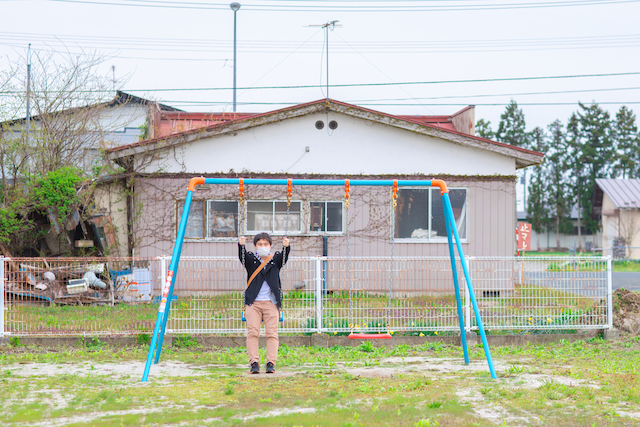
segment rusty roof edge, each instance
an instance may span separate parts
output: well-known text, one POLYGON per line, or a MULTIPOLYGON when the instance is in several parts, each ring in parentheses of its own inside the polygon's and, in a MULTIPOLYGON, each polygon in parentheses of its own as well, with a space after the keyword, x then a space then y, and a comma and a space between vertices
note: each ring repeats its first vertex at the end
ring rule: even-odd
POLYGON ((541 164, 545 154, 525 149, 470 135, 437 127, 395 116, 371 110, 366 109, 339 102, 334 103, 339 106, 334 111, 341 113, 375 121, 381 123, 435 137, 466 146, 483 149, 511 157, 516 159, 517 168, 521 168, 534 165, 541 164), (353 114, 354 110, 377 115, 378 117, 374 119, 364 114, 353 114), (413 126, 407 126, 403 123, 411 124, 413 126))
POLYGON ((157 146, 162 142, 172 145, 181 144, 208 137, 212 137, 290 118, 294 118, 321 111, 328 110, 356 117, 362 118, 439 138, 466 146, 484 149, 514 158, 520 168, 541 163, 544 154, 456 131, 444 129, 393 115, 326 98, 269 112, 254 115, 212 125, 207 127, 194 129, 152 140, 142 141, 127 145, 112 148, 106 151, 110 160, 128 156, 149 150, 155 150, 159 148, 164 148, 168 145, 157 146), (409 124, 413 126, 407 126, 402 124, 409 124))

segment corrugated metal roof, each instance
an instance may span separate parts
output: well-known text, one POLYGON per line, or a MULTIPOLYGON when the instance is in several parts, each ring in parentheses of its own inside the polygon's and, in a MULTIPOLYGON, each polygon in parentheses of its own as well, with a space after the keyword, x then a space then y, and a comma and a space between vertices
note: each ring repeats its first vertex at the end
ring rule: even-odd
POLYGON ((621 209, 628 208, 640 208, 640 179, 596 179, 596 183, 609 198, 610 198, 617 208, 621 209))

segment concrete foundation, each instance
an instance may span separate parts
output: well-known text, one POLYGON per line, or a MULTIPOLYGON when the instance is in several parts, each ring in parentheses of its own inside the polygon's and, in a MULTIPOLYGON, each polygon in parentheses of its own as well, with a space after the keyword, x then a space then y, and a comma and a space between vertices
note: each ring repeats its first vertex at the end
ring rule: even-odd
MULTIPOLYGON (((18 337, 20 346, 55 347, 81 347, 90 346, 98 341, 103 344, 116 347, 135 346, 149 346, 148 342, 137 336, 103 337, 23 337, 18 337)), ((619 330, 605 330, 600 332, 595 331, 579 334, 505 335, 488 335, 487 339, 490 346, 521 346, 529 343, 534 344, 554 343, 563 339, 571 342, 591 338, 599 334, 606 339, 615 339, 619 337, 619 330)), ((280 344, 294 347, 307 346, 325 347, 342 346, 356 347, 361 345, 363 340, 350 339, 346 336, 336 336, 325 334, 314 334, 302 336, 280 336, 280 344)), ((439 342, 452 345, 461 345, 461 340, 459 336, 405 336, 397 335, 390 339, 373 339, 368 341, 374 346, 393 346, 403 344, 411 346, 416 346, 431 342, 439 342)), ((230 336, 192 335, 196 342, 205 347, 219 347, 223 348, 238 347, 246 347, 246 336, 230 336)), ((468 332, 466 335, 468 347, 482 345, 480 337, 474 332, 468 332)), ((163 348, 172 347, 178 336, 166 335, 163 344, 163 348)), ((0 344, 10 345, 10 337, 1 337, 0 344)), ((266 346, 266 337, 260 337, 260 346, 266 346)))

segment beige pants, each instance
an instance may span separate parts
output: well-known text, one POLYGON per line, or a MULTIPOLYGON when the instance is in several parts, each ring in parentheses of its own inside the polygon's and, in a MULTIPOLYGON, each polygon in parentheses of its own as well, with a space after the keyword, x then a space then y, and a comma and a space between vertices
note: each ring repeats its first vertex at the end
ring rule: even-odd
POLYGON ((247 327, 247 334, 246 343, 249 359, 249 363, 259 362, 259 337, 261 322, 264 321, 266 333, 267 351, 267 362, 271 362, 276 365, 278 347, 279 345, 278 332, 279 312, 276 305, 269 301, 256 301, 250 306, 245 306, 245 315, 247 327))

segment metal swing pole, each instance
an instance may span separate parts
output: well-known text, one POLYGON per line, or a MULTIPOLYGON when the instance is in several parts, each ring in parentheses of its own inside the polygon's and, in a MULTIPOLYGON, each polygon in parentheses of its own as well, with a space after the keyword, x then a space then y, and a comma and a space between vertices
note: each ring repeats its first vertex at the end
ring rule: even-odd
MULTIPOLYGON (((467 366, 469 363, 469 359, 465 328, 463 312, 462 311, 462 307, 459 283, 456 265, 454 248, 452 240, 452 225, 447 214, 445 214, 445 222, 448 241, 448 245, 451 262, 452 272, 455 291, 458 318, 461 336, 461 345, 462 345, 465 363, 467 366)), ((443 204, 444 206, 444 199, 443 204)))
POLYGON ((458 251, 469 293, 469 297, 472 303, 480 333, 487 361, 491 375, 493 379, 497 378, 494 368, 490 350, 483 325, 479 310, 474 293, 471 280, 463 250, 460 241, 459 234, 456 227, 454 226, 455 220, 448 192, 443 189, 442 194, 445 218, 449 218, 450 228, 453 233, 458 251))
POLYGON ((179 227, 169 270, 163 288, 162 295, 155 326, 148 354, 142 379, 142 382, 146 382, 148 377, 152 360, 155 352, 156 358, 155 363, 158 363, 162 347, 162 344, 174 286, 180 257, 187 225, 188 216, 195 186, 199 184, 204 184, 205 178, 192 178, 189 184, 188 190, 179 227))

